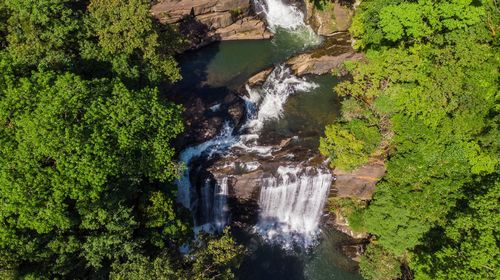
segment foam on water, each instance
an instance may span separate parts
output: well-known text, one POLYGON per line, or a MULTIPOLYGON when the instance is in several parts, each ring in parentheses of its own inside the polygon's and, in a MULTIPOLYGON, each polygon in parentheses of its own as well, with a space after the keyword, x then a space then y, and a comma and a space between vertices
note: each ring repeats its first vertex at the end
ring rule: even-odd
POLYGON ((302 47, 307 47, 317 45, 321 42, 321 37, 316 34, 304 21, 304 14, 299 8, 293 5, 284 4, 281 0, 254 0, 257 10, 264 14, 269 27, 269 30, 278 36, 277 43, 281 45, 278 41, 283 40, 291 42, 295 45, 302 45, 302 47))
POLYGON ((332 180, 332 176, 329 171, 310 167, 304 168, 300 166, 280 166, 275 177, 266 178, 260 193, 259 204, 261 210, 258 222, 254 229, 259 234, 268 241, 281 244, 284 248, 289 249, 295 245, 299 245, 303 247, 308 247, 314 244, 318 230, 318 226, 324 205, 332 180))
POLYGON ((244 127, 255 133, 259 132, 262 128, 265 122, 280 119, 283 115, 284 106, 290 95, 299 92, 306 92, 319 86, 319 85, 308 81, 304 78, 299 78, 291 74, 291 70, 283 65, 275 67, 260 89, 247 87, 248 97, 246 97, 248 120, 244 127))
POLYGON ((190 179, 190 170, 189 165, 193 160, 202 156, 210 157, 217 153, 219 153, 231 146, 236 142, 237 138, 233 133, 234 127, 228 122, 226 122, 221 131, 216 137, 198 145, 197 146, 189 147, 182 151, 180 155, 180 159, 186 166, 185 170, 181 178, 177 182, 178 189, 177 196, 177 200, 185 207, 192 210, 191 203, 192 198, 190 190, 191 186, 190 179))

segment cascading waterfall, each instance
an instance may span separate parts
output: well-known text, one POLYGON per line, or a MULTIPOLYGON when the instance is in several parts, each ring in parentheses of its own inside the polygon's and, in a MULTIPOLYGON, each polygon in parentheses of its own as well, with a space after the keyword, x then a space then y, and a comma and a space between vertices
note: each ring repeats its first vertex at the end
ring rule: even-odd
POLYGON ((247 86, 248 97, 246 97, 248 121, 243 128, 248 128, 250 131, 255 133, 261 130, 266 121, 275 120, 282 118, 284 106, 290 95, 300 92, 306 92, 315 88, 319 85, 308 81, 304 78, 299 78, 293 75, 292 74, 290 69, 282 65, 276 67, 270 74, 260 89, 253 89, 247 86))
POLYGON ((304 16, 302 12, 297 7, 290 5, 286 5, 280 0, 256 0, 255 5, 264 13, 268 23, 271 30, 275 31, 277 27, 288 29, 296 29, 304 25, 304 16))
POLYGON ((266 240, 282 244, 284 248, 291 248, 295 243, 304 247, 310 247, 314 242, 318 229, 318 225, 326 198, 332 181, 332 176, 329 171, 311 167, 303 168, 300 166, 279 166, 276 177, 266 178, 262 188, 259 200, 261 211, 258 224, 255 227, 256 232, 263 236, 266 240))

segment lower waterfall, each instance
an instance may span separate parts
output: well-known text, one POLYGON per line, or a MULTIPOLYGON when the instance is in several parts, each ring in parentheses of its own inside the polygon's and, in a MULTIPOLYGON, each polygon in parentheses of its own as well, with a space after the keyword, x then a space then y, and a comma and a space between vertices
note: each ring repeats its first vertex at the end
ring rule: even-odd
POLYGON ((323 208, 333 177, 329 171, 311 167, 304 168, 299 166, 290 167, 280 166, 277 171, 276 177, 266 178, 260 193, 259 204, 261 210, 258 223, 255 227, 256 232, 268 241, 279 243, 286 248, 290 248, 294 245, 299 245, 302 247, 308 247, 313 244, 316 236, 323 208))

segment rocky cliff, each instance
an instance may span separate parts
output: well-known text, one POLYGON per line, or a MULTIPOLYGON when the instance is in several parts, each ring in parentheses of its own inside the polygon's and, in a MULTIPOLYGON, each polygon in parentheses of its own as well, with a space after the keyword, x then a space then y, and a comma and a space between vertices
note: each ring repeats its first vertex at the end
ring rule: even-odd
POLYGON ((273 35, 267 30, 265 22, 260 18, 255 15, 253 6, 251 0, 161 0, 152 6, 151 11, 152 15, 162 23, 177 26, 187 42, 186 49, 195 49, 206 45, 215 41, 253 39, 268 39, 273 35))

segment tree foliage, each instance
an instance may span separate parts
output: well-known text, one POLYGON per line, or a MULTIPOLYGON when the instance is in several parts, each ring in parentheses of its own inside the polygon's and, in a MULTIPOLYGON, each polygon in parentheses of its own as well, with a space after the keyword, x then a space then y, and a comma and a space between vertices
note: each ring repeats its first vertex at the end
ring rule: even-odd
MULTIPOLYGON (((499 108, 498 72, 500 59, 498 49, 499 8, 495 1, 452 0, 438 1, 371 0, 361 2, 351 30, 356 40, 356 46, 366 52, 367 61, 346 63, 345 67, 353 78, 342 83, 336 88, 340 95, 348 97, 342 109, 345 122, 352 123, 362 121, 375 124, 379 127, 382 142, 388 142, 387 174, 377 186, 374 198, 363 214, 364 222, 370 232, 376 236, 378 245, 397 258, 425 247, 409 261, 417 279, 450 279, 461 278, 468 273, 479 273, 488 279, 500 272, 498 266, 491 263, 473 267, 472 262, 488 259, 490 252, 499 250, 497 242, 483 242, 484 247, 468 242, 467 225, 455 216, 461 211, 459 205, 473 203, 475 197, 485 192, 478 189, 468 189, 470 185, 482 178, 498 176, 499 154, 498 112, 499 108), (443 248, 423 237, 438 228, 448 233, 454 232, 452 247, 443 248), (445 258, 459 253, 462 257, 446 263, 445 258), (461 262, 463 270, 458 269, 457 262, 461 262), (435 266, 430 264, 431 260, 440 264, 435 266), (456 250, 464 245, 463 251, 456 250)), ((327 126, 325 143, 330 143, 329 147, 342 146, 354 140, 342 141, 327 126)), ((493 218, 493 213, 498 210, 498 197, 482 196, 486 204, 492 205, 492 211, 484 214, 493 218)), ((347 161, 362 163, 359 159, 370 154, 357 152, 345 156, 347 161)), ((473 223, 485 224, 483 216, 471 215, 466 218, 473 223)), ((498 240, 498 232, 487 233, 491 240, 498 240)), ((328 149, 325 154, 336 157, 335 149, 328 149)), ((495 188, 490 184, 486 188, 495 188)))
MULTIPOLYGON (((172 142, 183 130, 180 107, 160 97, 157 85, 161 82, 173 82, 179 78, 179 72, 172 55, 176 45, 175 40, 170 43, 160 38, 176 38, 175 34, 162 35, 149 13, 150 1, 130 0, 123 1, 15 0, 0 0, 0 182, 0 279, 186 279, 186 273, 201 265, 180 254, 179 247, 192 239, 192 233, 180 207, 176 203, 172 183, 182 169, 176 161, 172 142)), ((217 256, 203 260, 219 262, 211 272, 216 276, 219 268, 224 275, 231 272, 239 248, 226 235, 221 240, 210 238, 199 244, 192 244, 193 252, 217 256)))

